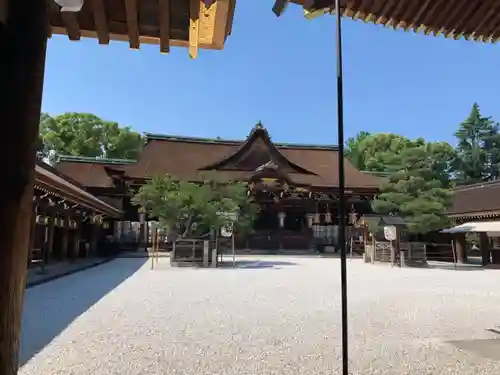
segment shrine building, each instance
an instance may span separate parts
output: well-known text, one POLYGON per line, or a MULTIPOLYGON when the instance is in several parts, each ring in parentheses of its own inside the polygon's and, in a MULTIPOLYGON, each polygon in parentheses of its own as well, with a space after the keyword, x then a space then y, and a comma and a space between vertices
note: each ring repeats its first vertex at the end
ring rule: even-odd
MULTIPOLYGON (((273 143, 266 129, 259 122, 251 131, 247 139, 239 141, 146 134, 145 144, 137 161, 80 157, 61 157, 55 168, 84 186, 89 192, 124 211, 123 221, 136 223, 139 219, 137 208, 130 203, 130 188, 137 188, 154 176, 168 174, 178 179, 193 182, 201 181, 204 174, 211 171, 211 177, 221 181, 246 181, 249 186, 249 192, 260 207, 260 211, 255 221, 253 233, 245 236, 236 234, 236 247, 242 249, 269 250, 310 249, 315 238, 327 238, 332 243, 336 242, 338 223, 338 147, 332 146, 273 143)), ((383 180, 373 174, 357 170, 346 158, 345 162, 346 192, 348 203, 346 220, 350 226, 361 215, 371 213, 370 202, 377 193, 383 180)))

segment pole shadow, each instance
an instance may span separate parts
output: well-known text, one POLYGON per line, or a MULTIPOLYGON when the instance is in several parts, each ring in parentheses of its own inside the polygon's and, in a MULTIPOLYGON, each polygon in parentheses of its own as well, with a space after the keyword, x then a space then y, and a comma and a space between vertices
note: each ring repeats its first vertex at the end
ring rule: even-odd
POLYGON ((267 260, 263 261, 255 260, 237 260, 234 266, 231 260, 227 260, 219 264, 217 268, 224 269, 280 269, 284 266, 297 266, 298 264, 293 262, 283 261, 273 261, 267 260))
POLYGON ((428 261, 427 264, 408 264, 406 268, 423 269, 448 270, 453 271, 483 271, 486 269, 480 265, 472 264, 455 264, 447 262, 432 261, 428 261))
POLYGON ((149 260, 144 258, 135 259, 116 259, 110 262, 37 286, 27 289, 25 293, 22 323, 19 362, 20 367, 25 364, 71 324, 76 319, 106 295, 130 277, 144 265, 149 260))
POLYGON ((492 328, 486 329, 486 331, 499 335, 500 335, 500 327, 496 327, 498 328, 492 328))

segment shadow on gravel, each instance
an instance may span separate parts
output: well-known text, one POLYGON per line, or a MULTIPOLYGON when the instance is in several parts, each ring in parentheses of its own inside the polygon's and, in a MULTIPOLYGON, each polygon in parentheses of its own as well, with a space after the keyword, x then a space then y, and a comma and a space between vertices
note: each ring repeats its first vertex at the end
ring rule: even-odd
POLYGON ((225 269, 235 269, 233 268, 242 269, 268 269, 270 268, 275 269, 279 269, 283 266, 297 266, 297 263, 290 262, 284 261, 271 261, 265 260, 267 261, 251 260, 237 260, 234 267, 231 260, 224 260, 224 262, 220 264, 218 268, 225 269))
POLYGON ((449 341, 448 343, 454 346, 458 349, 468 352, 481 357, 498 361, 500 360, 500 339, 477 339, 475 340, 469 340, 449 341))
POLYGON ((444 262, 430 261, 425 265, 408 265, 407 268, 416 269, 430 269, 441 270, 462 271, 485 271, 485 268, 480 265, 472 264, 456 264, 444 262))
POLYGON ((117 259, 102 265, 83 271, 29 289, 25 292, 19 364, 21 367, 63 331, 76 319, 106 295, 131 276, 147 262, 146 258, 137 259, 117 259))

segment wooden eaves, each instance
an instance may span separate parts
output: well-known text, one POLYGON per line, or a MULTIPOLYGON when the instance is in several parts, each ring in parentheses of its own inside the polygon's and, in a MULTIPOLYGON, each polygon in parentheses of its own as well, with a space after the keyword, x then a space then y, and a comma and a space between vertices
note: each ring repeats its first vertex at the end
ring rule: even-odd
POLYGON ((84 0, 82 9, 78 12, 61 12, 61 7, 53 0, 46 0, 49 8, 49 35, 56 34, 67 35, 70 40, 77 41, 83 37, 96 38, 101 45, 109 44, 110 40, 127 41, 131 49, 139 49, 141 43, 148 44, 159 44, 161 53, 168 53, 171 46, 188 47, 190 56, 196 59, 199 48, 219 50, 223 49, 227 37, 231 31, 236 0, 84 0))
MULTIPOLYGON (((443 35, 447 38, 473 40, 485 42, 497 42, 500 38, 500 0, 341 0, 341 7, 343 11, 343 16, 362 21, 381 25, 395 29, 400 29, 438 36, 443 35)), ((317 15, 333 11, 334 5, 334 0, 292 0, 292 2, 303 6, 306 12, 306 17, 311 18, 317 15)))
POLYGON ((82 186, 62 175, 55 169, 43 163, 37 163, 35 166, 35 186, 42 190, 49 192, 53 195, 55 195, 94 211, 97 213, 106 215, 114 218, 118 218, 122 216, 122 211, 90 193, 82 186))

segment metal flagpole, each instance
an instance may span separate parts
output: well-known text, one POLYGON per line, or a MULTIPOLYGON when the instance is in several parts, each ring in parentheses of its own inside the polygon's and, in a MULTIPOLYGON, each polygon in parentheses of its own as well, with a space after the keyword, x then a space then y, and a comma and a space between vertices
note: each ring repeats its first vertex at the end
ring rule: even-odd
POLYGON ((341 313, 342 335, 342 375, 348 375, 348 322, 347 299, 347 269, 346 260, 347 256, 346 235, 346 213, 345 190, 344 146, 343 106, 343 86, 342 53, 341 16, 340 0, 335 0, 336 28, 336 46, 337 68, 337 93, 338 151, 339 155, 338 160, 339 200, 339 227, 340 231, 339 236, 341 260, 341 313))

